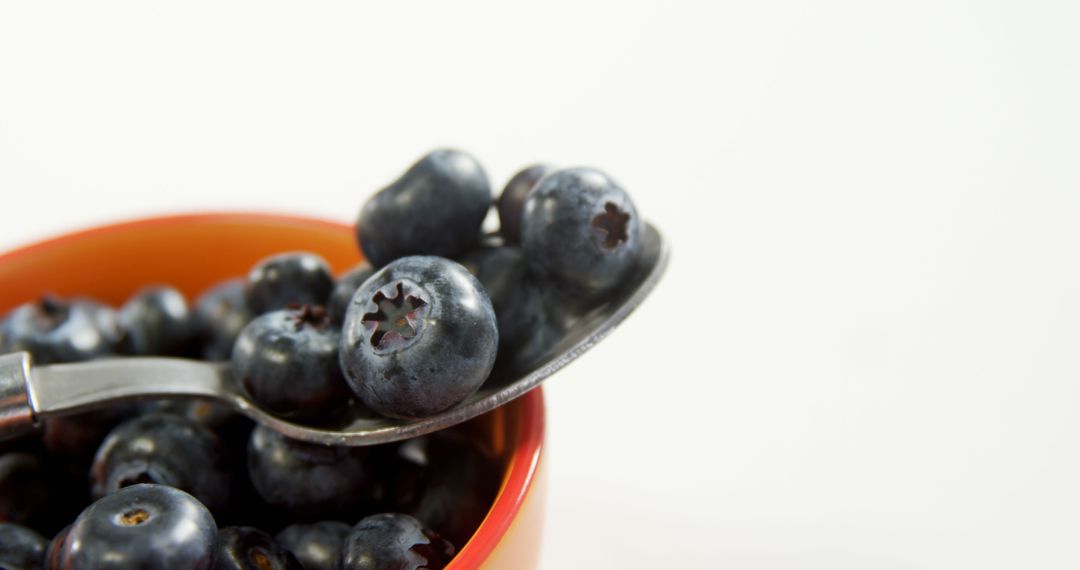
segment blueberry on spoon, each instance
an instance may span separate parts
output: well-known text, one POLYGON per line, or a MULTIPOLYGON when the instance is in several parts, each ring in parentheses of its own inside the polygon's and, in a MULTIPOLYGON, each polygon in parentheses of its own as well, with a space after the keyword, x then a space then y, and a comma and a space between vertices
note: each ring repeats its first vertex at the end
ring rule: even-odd
POLYGON ((555 170, 549 165, 539 164, 525 168, 514 175, 509 181, 500 195, 497 206, 500 222, 500 232, 508 244, 519 244, 521 240, 521 222, 525 201, 528 194, 544 176, 555 170))
POLYGON ((594 297, 610 290, 622 283, 641 257, 643 250, 643 225, 629 196, 615 181, 600 171, 589 168, 574 168, 557 171, 544 177, 527 196, 522 221, 522 246, 530 270, 537 276, 573 294, 594 297))
POLYGON ((395 418, 417 418, 429 416, 449 408, 465 399, 482 385, 493 367, 498 344, 498 332, 492 304, 477 279, 458 263, 440 257, 414 256, 396 260, 376 273, 354 295, 342 332, 340 353, 341 365, 349 384, 367 406, 378 413, 395 418))
POLYGON ((258 316, 244 328, 235 342, 232 359, 232 372, 254 401, 271 412, 284 417, 315 421, 331 419, 347 402, 350 393, 339 366, 338 352, 340 333, 338 328, 332 325, 323 307, 305 305, 299 309, 275 311, 258 316))
POLYGON ((379 267, 401 257, 412 255, 433 255, 453 257, 463 252, 477 240, 482 223, 491 205, 491 191, 487 176, 477 160, 470 155, 459 151, 445 149, 431 152, 413 165, 397 180, 370 198, 361 210, 357 224, 357 235, 361 249, 371 264, 379 267))

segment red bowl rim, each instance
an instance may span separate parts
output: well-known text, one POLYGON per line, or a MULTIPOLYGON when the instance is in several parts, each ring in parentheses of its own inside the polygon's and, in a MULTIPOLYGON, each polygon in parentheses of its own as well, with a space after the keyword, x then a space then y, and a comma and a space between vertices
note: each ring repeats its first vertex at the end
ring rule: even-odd
MULTIPOLYGON (((521 397, 524 414, 503 484, 489 512, 471 539, 458 553, 452 562, 453 567, 471 568, 481 566, 504 536, 519 512, 535 480, 541 455, 545 426, 545 412, 542 392, 539 387, 521 397)), ((32 242, 0 255, 0 265, 44 249, 63 246, 67 243, 100 234, 114 233, 149 226, 223 222, 301 225, 320 227, 327 229, 352 232, 352 227, 343 223, 311 217, 272 213, 215 211, 167 215, 109 223, 32 242)))
POLYGON ((117 233, 144 227, 169 226, 204 223, 229 223, 302 225, 338 231, 345 230, 352 233, 352 227, 340 222, 312 217, 267 212, 211 211, 174 214, 111 222, 106 222, 102 224, 32 241, 0 254, 0 263, 30 255, 42 250, 62 246, 66 243, 98 235, 117 233))

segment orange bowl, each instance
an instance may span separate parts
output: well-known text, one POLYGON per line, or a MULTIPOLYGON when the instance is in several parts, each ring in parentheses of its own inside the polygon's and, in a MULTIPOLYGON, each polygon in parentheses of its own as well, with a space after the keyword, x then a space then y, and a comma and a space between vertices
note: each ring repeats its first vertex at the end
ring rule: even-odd
MULTIPOLYGON (((304 250, 321 254, 339 274, 361 261, 351 226, 338 223, 290 216, 231 213, 216 213, 162 217, 114 224, 63 235, 0 255, 0 313, 49 293, 64 296, 88 295, 117 306, 143 285, 167 282, 193 298, 218 281, 243 275, 261 258, 284 251, 304 250)), ((499 457, 503 466, 502 484, 484 521, 448 567, 455 569, 535 568, 538 560, 543 511, 544 484, 540 469, 544 427, 544 405, 540 388, 471 422, 470 427, 499 457)))

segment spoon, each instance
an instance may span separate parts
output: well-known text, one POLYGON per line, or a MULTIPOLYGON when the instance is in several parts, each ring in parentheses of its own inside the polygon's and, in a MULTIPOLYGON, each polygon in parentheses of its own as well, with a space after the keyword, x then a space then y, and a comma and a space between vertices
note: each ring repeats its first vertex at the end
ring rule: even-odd
POLYGON ((601 304, 564 327, 564 333, 539 351, 539 356, 526 366, 498 363, 483 386, 465 401, 444 412, 423 419, 401 420, 378 416, 357 407, 343 423, 330 427, 297 424, 270 414, 251 401, 230 373, 229 362, 209 362, 178 358, 138 357, 101 359, 87 362, 33 366, 29 353, 21 352, 0 355, 0 441, 34 431, 41 422, 53 418, 101 408, 120 402, 148 398, 199 397, 213 399, 228 405, 256 421, 291 438, 323 444, 361 446, 395 441, 422 435, 469 420, 525 394, 599 342, 647 297, 665 272, 670 256, 669 246, 654 225, 646 224, 643 256, 630 277, 601 304))

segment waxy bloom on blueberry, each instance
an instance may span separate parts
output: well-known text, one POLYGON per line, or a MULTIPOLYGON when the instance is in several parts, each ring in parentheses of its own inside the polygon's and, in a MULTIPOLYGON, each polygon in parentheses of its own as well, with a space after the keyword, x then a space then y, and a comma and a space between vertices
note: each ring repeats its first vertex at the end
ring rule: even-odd
POLYGON ((525 204, 522 223, 522 247, 531 271, 539 278, 544 279, 569 292, 594 297, 619 285, 636 264, 643 251, 642 235, 643 225, 629 196, 615 181, 600 171, 589 168, 573 168, 557 171, 545 176, 529 194, 525 204))
POLYGON ((217 526, 210 512, 191 495, 169 486, 150 484, 138 484, 105 496, 86 508, 68 530, 57 556, 61 570, 100 569, 123 569, 174 570, 179 568, 209 570, 213 565, 217 535, 217 526))
POLYGON ((500 222, 500 232, 508 244, 519 244, 521 240, 521 222, 525 201, 528 194, 544 176, 554 171, 553 167, 541 164, 528 167, 515 174, 506 185, 498 200, 497 206, 500 222))
POLYGON ((398 258, 413 255, 457 256, 473 244, 480 235, 482 223, 491 205, 491 191, 487 176, 477 160, 469 154, 455 150, 445 149, 431 152, 413 165, 397 180, 370 198, 361 210, 356 228, 359 243, 365 257, 377 268, 398 258))
POLYGON ((437 570, 445 567, 453 556, 455 550, 452 544, 433 531, 424 527, 422 523, 410 515, 398 513, 384 513, 366 517, 354 526, 345 539, 343 547, 340 568, 344 570, 421 569, 437 570))
POLYGON ((327 421, 348 403, 349 390, 342 375, 338 357, 340 330, 331 323, 323 307, 305 305, 297 309, 275 311, 263 314, 250 322, 241 332, 234 345, 231 364, 233 373, 254 401, 266 409, 281 416, 312 421, 327 421))
POLYGON ((381 269, 358 289, 349 308, 342 333, 340 355, 342 368, 350 385, 367 406, 384 415, 401 418, 426 417, 450 408, 475 392, 486 379, 494 363, 498 342, 498 332, 492 304, 481 284, 460 264, 443 258, 426 256, 400 258, 381 269))
POLYGON ((277 254, 264 259, 256 264, 249 274, 245 288, 245 295, 248 307, 257 315, 270 311, 305 305, 323 305, 334 287, 334 281, 328 264, 323 258, 313 253, 299 252, 277 254))

